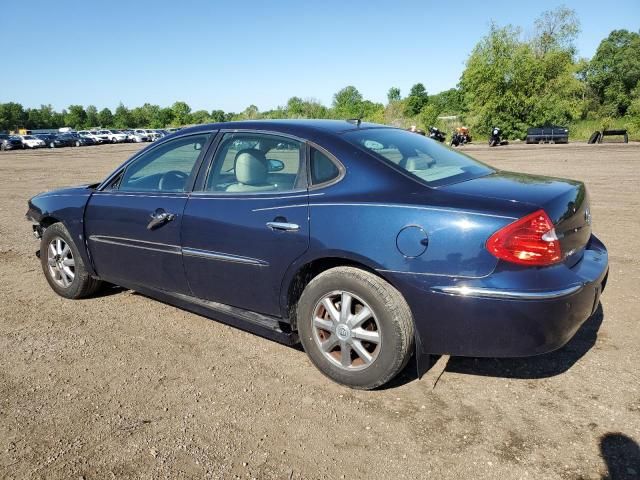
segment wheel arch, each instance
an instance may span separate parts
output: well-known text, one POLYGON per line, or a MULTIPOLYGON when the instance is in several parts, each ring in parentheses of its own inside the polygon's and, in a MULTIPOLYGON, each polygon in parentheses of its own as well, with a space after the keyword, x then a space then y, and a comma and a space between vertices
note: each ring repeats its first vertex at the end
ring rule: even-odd
POLYGON ((307 260, 299 263, 290 269, 290 272, 283 283, 281 298, 281 309, 284 317, 289 319, 292 330, 297 330, 296 319, 296 307, 299 299, 302 293, 311 280, 323 272, 335 267, 348 266, 361 269, 381 278, 397 289, 397 287, 392 280, 379 271, 379 266, 372 262, 366 259, 353 257, 349 255, 333 254, 307 260))

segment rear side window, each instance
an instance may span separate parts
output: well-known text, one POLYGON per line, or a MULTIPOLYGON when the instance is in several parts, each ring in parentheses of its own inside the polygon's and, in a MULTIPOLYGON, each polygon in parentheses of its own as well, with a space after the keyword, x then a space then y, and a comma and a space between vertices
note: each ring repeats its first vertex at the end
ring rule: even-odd
POLYGON ((205 191, 214 192, 224 192, 236 194, 250 194, 268 192, 286 192, 304 188, 306 184, 306 176, 300 174, 304 172, 303 151, 303 144, 293 139, 268 134, 256 133, 227 133, 223 138, 214 157, 212 169, 208 177, 205 187, 205 191))
POLYGON ((458 182, 490 174, 494 170, 466 155, 462 154, 442 145, 438 142, 412 132, 390 128, 375 128, 352 131, 344 134, 344 138, 354 144, 368 151, 378 158, 425 184, 432 186, 439 186, 458 182))
POLYGON ((335 179, 340 175, 340 171, 333 161, 320 151, 312 147, 311 149, 310 162, 310 168, 311 184, 316 185, 329 182, 335 179))

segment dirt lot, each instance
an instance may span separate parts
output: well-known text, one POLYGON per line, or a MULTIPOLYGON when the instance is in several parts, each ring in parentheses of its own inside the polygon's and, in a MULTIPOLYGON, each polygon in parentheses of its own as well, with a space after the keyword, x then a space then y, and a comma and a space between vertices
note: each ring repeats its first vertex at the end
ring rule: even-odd
POLYGON ((0 478, 408 478, 500 478, 563 479, 640 478, 640 298, 638 287, 640 283, 640 144, 591 146, 576 144, 565 146, 464 147, 467 152, 500 168, 586 180, 591 193, 594 230, 609 247, 611 270, 601 309, 565 348, 542 357, 514 360, 442 358, 420 381, 410 368, 389 388, 372 392, 352 391, 327 381, 310 363, 303 353, 130 292, 117 290, 90 300, 70 301, 57 297, 47 285, 34 254, 37 247, 24 216, 27 198, 46 189, 98 180, 140 147, 133 144, 0 154, 0 478))

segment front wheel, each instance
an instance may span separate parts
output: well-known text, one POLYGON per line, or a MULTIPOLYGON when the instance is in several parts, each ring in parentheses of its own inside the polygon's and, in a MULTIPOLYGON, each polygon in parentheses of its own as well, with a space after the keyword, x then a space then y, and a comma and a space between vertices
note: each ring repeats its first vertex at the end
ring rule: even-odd
POLYGON ((66 228, 60 223, 56 223, 45 229, 41 240, 40 253, 41 265, 45 276, 52 289, 59 295, 66 298, 75 299, 86 297, 96 292, 100 287, 102 282, 91 277, 87 271, 77 248, 66 228))
POLYGON ((381 386, 396 376, 406 365, 412 353, 414 344, 414 325, 410 308, 398 290, 376 275, 353 267, 338 267, 325 271, 316 277, 307 285, 299 301, 297 310, 298 328, 303 347, 313 363, 321 372, 333 380, 353 388, 369 390, 381 386))

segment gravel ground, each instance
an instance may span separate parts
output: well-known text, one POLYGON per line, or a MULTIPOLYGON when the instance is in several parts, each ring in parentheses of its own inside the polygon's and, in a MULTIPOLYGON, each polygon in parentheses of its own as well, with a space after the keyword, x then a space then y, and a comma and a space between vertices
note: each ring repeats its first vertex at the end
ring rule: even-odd
POLYGON ((89 300, 71 301, 57 297, 47 285, 34 254, 37 247, 24 216, 27 198, 46 189, 99 180, 139 148, 136 144, 0 153, 0 478, 364 478, 503 478, 560 479, 640 478, 640 434, 639 329, 640 235, 640 144, 592 146, 573 144, 566 146, 467 146, 462 149, 499 168, 584 180, 591 192, 594 230, 609 247, 611 271, 600 309, 564 349, 540 357, 523 359, 441 358, 419 381, 410 367, 388 388, 372 392, 353 391, 332 383, 315 370, 301 350, 290 348, 124 290, 114 289, 89 300))

